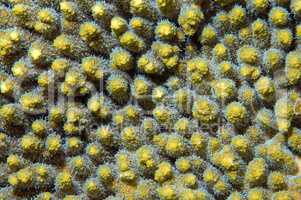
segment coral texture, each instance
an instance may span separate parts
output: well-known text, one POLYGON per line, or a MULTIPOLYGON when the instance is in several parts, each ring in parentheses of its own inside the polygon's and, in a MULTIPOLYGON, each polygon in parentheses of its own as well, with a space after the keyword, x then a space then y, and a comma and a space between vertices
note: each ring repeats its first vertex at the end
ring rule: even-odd
POLYGON ((301 200, 301 92, 301 0, 74 0, 0 0, 0 200, 7 200, 227 200, 301 200))

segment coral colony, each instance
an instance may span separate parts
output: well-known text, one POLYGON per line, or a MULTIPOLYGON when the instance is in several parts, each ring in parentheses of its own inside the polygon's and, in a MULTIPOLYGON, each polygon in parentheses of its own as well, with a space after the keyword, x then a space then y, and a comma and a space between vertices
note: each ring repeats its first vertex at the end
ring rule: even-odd
POLYGON ((301 0, 105 0, 0 0, 0 200, 7 200, 301 200, 301 142, 301 0))

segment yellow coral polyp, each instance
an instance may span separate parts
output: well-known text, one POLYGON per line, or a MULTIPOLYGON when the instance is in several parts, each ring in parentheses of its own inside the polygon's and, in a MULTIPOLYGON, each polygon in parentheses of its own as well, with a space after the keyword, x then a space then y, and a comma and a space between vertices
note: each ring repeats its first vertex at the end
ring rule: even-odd
POLYGON ((222 62, 217 66, 220 74, 222 76, 229 77, 227 76, 231 77, 231 74, 232 76, 234 71, 233 68, 234 67, 230 62, 224 61, 222 62))
POLYGON ((170 123, 172 119, 172 115, 171 110, 165 107, 158 107, 153 110, 153 114, 155 118, 160 124, 164 124, 169 125, 169 123, 170 123))
POLYGON ((74 20, 74 18, 75 20, 77 13, 78 15, 77 10, 74 3, 70 1, 63 1, 61 2, 60 2, 59 6, 61 11, 68 20, 74 20))
POLYGON ((203 123, 210 123, 214 122, 217 118, 218 114, 218 106, 213 102, 206 98, 199 98, 194 102, 192 112, 192 116, 196 119, 203 123))
POLYGON ((156 0, 156 2, 157 6, 161 13, 169 18, 176 18, 176 17, 178 13, 179 9, 178 5, 179 6, 177 1, 173 0, 156 0))
POLYGON ((14 89, 14 87, 13 87, 15 83, 14 82, 13 80, 7 79, 5 81, 1 81, 0 84, 0 93, 4 94, 5 95, 11 95, 13 93, 14 89))
POLYGON ((215 57, 217 61, 227 60, 228 56, 228 51, 225 45, 224 45, 220 43, 216 45, 213 50, 213 54, 215 57))
POLYGON ((298 0, 292 0, 290 6, 291 9, 294 14, 298 17, 300 17, 301 15, 301 2, 298 0))
POLYGON ((57 187, 62 190, 70 190, 72 188, 73 184, 72 176, 69 172, 65 171, 67 172, 62 172, 57 175, 56 180, 57 187))
POLYGON ((116 49, 115 51, 111 53, 110 58, 111 62, 111 66, 113 69, 117 69, 125 71, 129 70, 133 68, 133 58, 131 54, 127 51, 122 49, 116 49))
POLYGON ((190 5, 188 6, 184 6, 181 10, 180 14, 178 17, 178 21, 179 25, 183 28, 184 33, 189 36, 193 36, 196 33, 197 29, 204 19, 204 15, 200 8, 196 5, 190 5))
POLYGON ((74 162, 71 162, 75 165, 73 166, 75 169, 82 170, 84 168, 85 164, 85 162, 83 158, 79 156, 80 157, 75 157, 72 161, 74 162))
POLYGON ((17 172, 17 176, 18 180, 20 183, 21 184, 25 186, 27 184, 31 184, 33 180, 33 174, 32 170, 28 168, 23 168, 25 169, 22 169, 17 172))
POLYGON ((41 9, 38 13, 37 15, 39 20, 44 23, 46 23, 50 24, 54 23, 55 19, 55 17, 53 13, 52 14, 51 10, 47 9, 41 9))
POLYGON ((118 155, 117 160, 118 167, 120 171, 126 171, 130 169, 131 161, 129 155, 128 155, 125 153, 120 153, 122 154, 118 155))
POLYGON ((15 16, 25 19, 29 17, 29 15, 30 9, 28 5, 20 3, 21 4, 17 4, 13 6, 12 11, 15 16))
POLYGON ((85 185, 86 189, 89 194, 97 195, 98 191, 99 193, 99 189, 97 183, 97 182, 94 181, 94 180, 90 180, 86 182, 85 185))
POLYGON ((11 186, 16 187, 19 183, 19 181, 16 175, 10 175, 8 178, 8 182, 11 186))
POLYGON ((116 76, 117 77, 112 77, 112 79, 111 79, 107 82, 107 86, 106 87, 109 92, 112 96, 124 98, 127 96, 128 89, 128 85, 126 80, 122 77, 116 76))
POLYGON ((239 59, 243 62, 249 64, 254 64, 258 63, 259 59, 259 52, 253 47, 248 46, 244 46, 239 49, 239 59))
POLYGON ((81 25, 79 30, 79 34, 82 39, 87 42, 93 41, 94 39, 98 39, 100 36, 101 31, 99 26, 92 22, 86 22, 82 24, 81 25))
POLYGON ((253 38, 256 39, 256 44, 260 47, 262 47, 269 42, 270 36, 268 24, 263 20, 259 19, 256 19, 251 25, 251 29, 253 38))
POLYGON ((92 144, 86 148, 86 153, 92 158, 97 158, 98 156, 101 157, 102 155, 102 154, 101 150, 97 144, 92 144))
POLYGON ((250 27, 244 27, 246 28, 241 28, 239 31, 239 36, 241 40, 245 43, 249 43, 247 42, 250 41, 252 37, 252 29, 251 31, 250 27))
POLYGON ((266 51, 264 57, 265 55, 265 61, 264 61, 266 66, 266 70, 269 72, 275 70, 276 70, 280 67, 283 62, 283 58, 281 54, 281 52, 279 52, 274 49, 269 49, 271 50, 266 51))
POLYGON ((187 61, 187 72, 191 74, 191 78, 193 83, 199 83, 205 78, 209 76, 209 67, 210 67, 208 62, 204 59, 200 58, 196 57, 198 58, 194 58, 187 61))
POLYGON ((19 43, 21 39, 22 35, 23 37, 22 33, 23 32, 21 32, 17 29, 15 30, 11 30, 8 34, 9 38, 15 43, 19 43))
POLYGON ((245 107, 239 103, 237 102, 233 102, 229 104, 228 104, 226 108, 225 113, 227 120, 231 123, 235 125, 244 125, 245 121, 247 117, 247 111, 245 107))
POLYGON ((275 30, 274 34, 274 38, 273 38, 275 42, 278 47, 286 49, 291 47, 290 46, 292 45, 293 40, 293 36, 290 30, 288 29, 278 29, 280 30, 275 30))
POLYGON ((117 34, 115 35, 119 36, 126 32, 128 28, 127 29, 127 24, 126 20, 120 17, 116 16, 112 18, 111 21, 110 27, 114 34, 117 34))
POLYGON ((97 136, 101 142, 107 145, 108 145, 112 144, 113 140, 113 134, 111 130, 107 127, 103 127, 97 131, 97 136))
POLYGON ((106 5, 101 2, 96 2, 91 8, 92 14, 94 18, 102 20, 103 19, 108 15, 108 11, 105 6, 106 5))
POLYGON ((207 168, 203 173, 203 179, 205 183, 207 183, 211 185, 215 184, 218 180, 219 178, 219 174, 212 168, 207 168))
POLYGON ((287 68, 294 68, 300 70, 301 68, 301 57, 299 53, 300 52, 295 51, 291 51, 291 52, 287 54, 286 58, 286 62, 285 64, 287 68))
POLYGON ((63 131, 64 130, 66 134, 73 134, 78 132, 79 130, 79 129, 75 124, 71 123, 65 123, 63 127, 63 131))
POLYGON ((28 94, 24 94, 20 99, 20 103, 23 109, 28 110, 36 108, 38 108, 43 105, 43 99, 41 95, 37 93, 26 93, 28 94))
POLYGON ((161 72, 162 70, 162 68, 159 62, 153 59, 152 55, 148 54, 143 54, 138 60, 137 64, 139 69, 143 70, 145 73, 150 74, 157 74, 161 72))
POLYGON ((34 24, 34 28, 36 32, 47 35, 48 33, 49 35, 52 30, 52 27, 50 25, 42 23, 43 22, 37 22, 34 24))
POLYGON ((12 123, 15 118, 17 114, 17 109, 14 105, 10 104, 6 104, 6 105, 1 106, 0 111, 0 115, 6 122, 11 123, 12 123))
POLYGON ((146 1, 142 0, 131 0, 130 3, 130 8, 132 11, 133 12, 138 14, 141 13, 147 12, 148 9, 146 1))
POLYGON ((233 98, 233 95, 234 97, 236 91, 234 82, 233 82, 229 79, 219 79, 221 80, 217 80, 213 81, 212 86, 214 93, 218 99, 222 100, 220 101, 225 101, 229 99, 233 98))
POLYGON ((152 143, 156 146, 162 150, 163 149, 164 149, 166 142, 166 137, 163 137, 165 136, 161 134, 159 135, 155 135, 152 140, 152 143))
POLYGON ((294 106, 292 102, 289 98, 284 97, 284 98, 277 99, 279 100, 275 103, 275 108, 274 106, 275 112, 275 116, 281 118, 291 119, 294 114, 294 106))
POLYGON ((246 11, 243 7, 239 6, 237 6, 233 7, 229 12, 228 15, 230 24, 233 28, 237 28, 241 26, 245 23, 246 19, 246 11))
POLYGON ((183 182, 186 187, 191 188, 196 188, 197 186, 197 178, 194 174, 190 173, 186 174, 183 176, 183 182))
POLYGON ((220 167, 228 171, 234 171, 238 170, 240 164, 238 159, 234 152, 229 145, 225 145, 222 150, 215 152, 212 157, 212 162, 219 166, 220 167))
POLYGON ((269 15, 269 19, 274 25, 279 26, 283 26, 287 24, 289 20, 288 12, 282 8, 280 7, 276 7, 271 9, 269 15))
POLYGON ((112 169, 108 166, 102 166, 98 168, 97 173, 98 176, 102 181, 106 183, 111 183, 109 182, 113 181, 113 176, 112 169))
POLYGON ((123 113, 121 112, 116 113, 113 117, 113 121, 116 125, 117 126, 119 127, 124 125, 125 121, 125 117, 123 113))
POLYGON ((185 153, 186 149, 183 139, 179 136, 172 136, 167 139, 165 147, 166 152, 172 156, 180 155, 184 153, 185 153))
POLYGON ((40 44, 36 44, 34 45, 30 48, 28 53, 30 58, 32 59, 32 61, 37 63, 41 62, 43 57, 43 53, 42 46, 38 45, 40 44))
POLYGON ((144 18, 140 17, 134 17, 130 20, 129 24, 131 29, 135 32, 141 36, 146 38, 150 38, 153 37, 153 30, 150 21, 144 18))
POLYGON ((174 36, 175 38, 177 32, 176 28, 171 22, 167 21, 163 21, 159 23, 156 28, 155 33, 156 34, 158 38, 165 40, 170 40, 174 39, 174 36))
POLYGON ((160 102, 164 102, 166 99, 167 94, 166 90, 163 90, 165 89, 161 87, 157 87, 153 89, 152 94, 152 98, 156 101, 160 102))
POLYGON ((95 57, 87 57, 82 59, 82 64, 81 62, 82 67, 86 74, 87 74, 91 77, 98 80, 102 79, 104 76, 104 72, 102 68, 103 67, 100 59, 99 59, 95 57))
POLYGON ((255 88, 256 90, 259 94, 261 98, 269 100, 274 94, 276 89, 274 83, 267 77, 261 77, 255 84, 255 88))
POLYGON ((35 152, 36 153, 40 150, 41 146, 40 140, 36 137, 31 135, 25 135, 21 138, 20 145, 22 149, 25 153, 35 152))
POLYGON ((209 45, 214 44, 215 41, 216 43, 217 37, 217 33, 215 29, 213 29, 215 28, 211 26, 207 26, 205 27, 204 27, 200 36, 199 35, 199 40, 202 44, 206 44, 209 45))
POLYGON ((282 173, 278 171, 273 171, 269 174, 268 178, 267 183, 270 189, 274 190, 272 191, 277 191, 283 189, 285 189, 287 187, 286 178, 285 180, 285 175, 282 173))
POLYGON ((38 82, 39 86, 41 86, 43 88, 48 88, 49 84, 50 85, 52 77, 51 76, 51 75, 46 72, 47 73, 43 73, 38 76, 38 82))
POLYGON ((251 0, 250 3, 254 10, 258 12, 262 12, 266 10, 267 9, 269 5, 269 1, 267 0, 251 0))
POLYGON ((246 171, 245 179, 250 186, 258 186, 265 183, 264 182, 266 177, 267 170, 266 169, 267 167, 264 159, 260 158, 256 159, 253 159, 249 164, 247 168, 247 173, 246 171))
POLYGON ((59 59, 56 59, 52 62, 51 67, 51 68, 55 73, 60 74, 64 74, 70 66, 70 62, 69 64, 68 60, 61 58, 57 58, 59 59))
POLYGON ((134 127, 126 127, 126 129, 125 127, 121 133, 121 139, 125 146, 129 149, 135 149, 139 144, 140 143, 139 138, 137 131, 134 127))
POLYGON ((20 78, 25 78, 29 73, 29 69, 27 65, 25 63, 21 62, 17 62, 17 64, 16 62, 12 68, 12 72, 15 77, 20 78))
POLYGON ((239 92, 239 94, 240 92, 239 97, 243 103, 247 104, 248 105, 254 105, 256 102, 256 93, 254 89, 250 87, 242 87, 239 92))
POLYGON ((133 29, 138 30, 142 30, 143 25, 143 21, 139 18, 136 18, 132 19, 130 23, 131 23, 131 27, 133 27, 133 29))
POLYGON ((57 123, 61 121, 63 118, 64 114, 64 110, 60 107, 52 107, 49 112, 49 117, 51 122, 57 123))
POLYGON ((140 116, 139 111, 136 107, 132 106, 128 106, 126 107, 125 108, 125 114, 129 121, 134 122, 140 121, 139 120, 140 116))
POLYGON ((62 35, 59 36, 54 39, 53 44, 53 45, 55 48, 64 52, 68 52, 73 53, 71 52, 75 49, 73 49, 73 45, 72 40, 71 42, 67 35, 62 34, 62 35))
POLYGON ((240 136, 236 136, 232 138, 231 143, 231 144, 241 156, 246 158, 250 152, 250 141, 245 137, 241 136, 240 138, 240 136))
POLYGON ((188 133, 190 127, 190 123, 188 119, 182 118, 180 119, 175 123, 174 128, 176 131, 183 134, 188 133))
POLYGON ((181 159, 176 161, 176 166, 179 171, 183 173, 184 173, 190 170, 192 166, 191 165, 190 160, 183 158, 181 159))
POLYGON ((67 85, 74 86, 78 85, 81 86, 83 85, 85 81, 82 75, 79 71, 75 70, 70 70, 66 73, 65 78, 65 82, 67 85))
POLYGON ((204 152, 207 146, 207 142, 206 135, 202 133, 195 133, 191 136, 190 141, 192 146, 197 153, 202 155, 204 152))
POLYGON ((140 96, 141 95, 146 95, 148 94, 150 89, 149 87, 144 80, 137 79, 134 81, 135 93, 140 96))
POLYGON ((154 180, 160 183, 162 183, 166 181, 171 178, 172 178, 173 173, 172 166, 167 162, 163 162, 158 165, 158 169, 156 171, 154 175, 154 180))
POLYGON ((79 138, 75 137, 71 137, 67 142, 68 147, 72 152, 72 150, 76 151, 80 149, 82 146, 81 140, 79 138))
POLYGON ((21 160, 19 156, 15 154, 12 154, 8 156, 7 159, 7 164, 10 169, 18 169, 21 165, 22 164, 21 160))
POLYGON ((7 56, 13 53, 13 42, 9 39, 5 37, 2 37, 0 40, 0 56, 3 57, 7 56))
POLYGON ((119 40, 122 46, 130 50, 131 51, 136 52, 136 53, 140 52, 145 49, 145 44, 143 40, 138 36, 135 33, 128 31, 121 35, 119 40))
POLYGON ((39 120, 37 120, 33 122, 31 126, 34 133, 38 135, 39 136, 43 136, 45 133, 47 129, 47 127, 45 121, 39 120))
POLYGON ((52 153, 56 154, 55 153, 59 152, 60 148, 61 150, 61 146, 62 146, 60 137, 56 136, 51 136, 47 138, 46 147, 47 145, 47 151, 52 154, 52 153))
POLYGON ((40 165, 38 166, 36 166, 35 171, 38 175, 44 178, 47 176, 49 171, 48 170, 46 167, 47 166, 40 165))
POLYGON ((160 198, 160 199, 165 200, 175 200, 177 199, 177 195, 176 191, 173 187, 169 185, 164 185, 166 186, 163 186, 159 188, 158 189, 158 194, 160 198))
POLYGON ((137 150, 137 152, 138 160, 140 164, 141 165, 145 166, 148 169, 153 169, 155 167, 155 163, 156 164, 152 154, 152 150, 150 148, 144 147, 142 147, 137 150))
POLYGON ((255 81, 260 77, 260 74, 261 72, 259 67, 254 66, 246 64, 243 64, 240 68, 239 72, 242 77, 248 80, 255 81))

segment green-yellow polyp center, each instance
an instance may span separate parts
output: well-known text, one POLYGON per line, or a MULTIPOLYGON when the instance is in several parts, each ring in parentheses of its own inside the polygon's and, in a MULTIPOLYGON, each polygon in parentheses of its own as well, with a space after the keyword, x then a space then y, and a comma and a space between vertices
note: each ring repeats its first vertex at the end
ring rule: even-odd
POLYGON ((106 13, 106 9, 104 5, 102 4, 97 4, 93 6, 92 9, 92 13, 97 16, 100 17, 104 17, 104 16, 106 13))
POLYGON ((45 199, 156 200, 301 200, 301 116, 300 112, 301 54, 301 0, 213 0, 209 1, 187 0, 83 0, 34 0, 8 0, 0 6, 0 195, 0 199, 45 199))

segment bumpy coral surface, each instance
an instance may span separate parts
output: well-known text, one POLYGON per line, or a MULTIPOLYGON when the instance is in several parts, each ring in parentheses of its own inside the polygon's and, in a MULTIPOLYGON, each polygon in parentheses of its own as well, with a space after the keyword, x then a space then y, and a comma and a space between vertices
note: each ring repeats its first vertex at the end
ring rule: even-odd
POLYGON ((63 0, 0 0, 0 200, 32 199, 37 200, 188 200, 301 200, 301 163, 299 157, 301 153, 301 0, 63 0))

